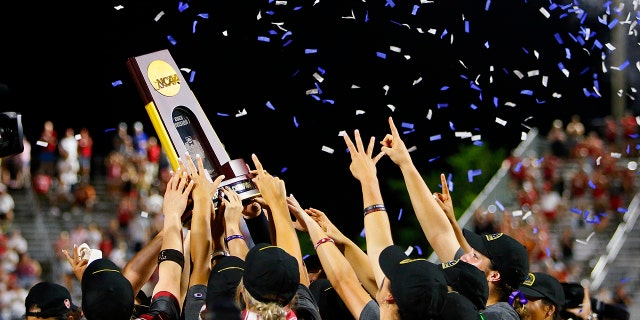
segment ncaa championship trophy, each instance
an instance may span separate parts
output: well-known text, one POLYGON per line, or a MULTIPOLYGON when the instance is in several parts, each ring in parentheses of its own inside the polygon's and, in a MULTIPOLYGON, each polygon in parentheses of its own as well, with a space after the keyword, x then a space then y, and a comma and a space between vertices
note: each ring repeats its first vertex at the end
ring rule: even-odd
MULTIPOLYGON (((179 155, 183 155, 187 152, 193 156, 199 154, 203 160, 204 167, 214 181, 221 173, 225 177, 219 188, 228 187, 237 192, 244 203, 260 194, 252 179, 253 177, 243 159, 235 159, 231 160, 201 107, 180 72, 169 51, 166 49, 127 59, 127 66, 133 77, 148 114, 173 170, 177 169, 179 155)), ((183 215, 183 223, 188 224, 190 219, 191 209, 183 215)), ((218 201, 216 196, 212 201, 217 207, 218 201)))

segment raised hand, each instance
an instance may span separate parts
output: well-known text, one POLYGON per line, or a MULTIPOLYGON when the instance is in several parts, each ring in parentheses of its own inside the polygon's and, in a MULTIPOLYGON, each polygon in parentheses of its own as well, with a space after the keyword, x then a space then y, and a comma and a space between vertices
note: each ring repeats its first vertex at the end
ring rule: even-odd
POLYGON ((165 219, 177 217, 179 219, 184 212, 187 206, 187 202, 192 189, 195 185, 194 181, 190 180, 184 164, 181 159, 178 159, 179 163, 179 167, 178 168, 169 180, 166 187, 163 203, 163 214, 165 215, 165 219))
POLYGON ((361 138, 359 130, 354 130, 354 135, 355 145, 346 132, 343 136, 350 153, 352 161, 350 165, 350 170, 353 176, 361 182, 365 182, 372 178, 376 179, 377 170, 375 166, 378 160, 385 154, 381 152, 375 156, 373 156, 373 152, 375 137, 370 138, 369 144, 366 149, 361 138))
POLYGON ((441 173, 440 178, 441 176, 442 193, 435 192, 433 194, 436 201, 443 210, 447 216, 450 222, 455 222, 456 220, 454 213, 454 210, 451 196, 449 190, 447 181, 445 175, 441 173))
POLYGON ((404 165, 411 164, 412 162, 409 152, 401 138, 399 133, 391 117, 390 116, 388 120, 389 124, 391 133, 386 135, 381 142, 382 147, 381 149, 394 163, 402 168, 404 165))

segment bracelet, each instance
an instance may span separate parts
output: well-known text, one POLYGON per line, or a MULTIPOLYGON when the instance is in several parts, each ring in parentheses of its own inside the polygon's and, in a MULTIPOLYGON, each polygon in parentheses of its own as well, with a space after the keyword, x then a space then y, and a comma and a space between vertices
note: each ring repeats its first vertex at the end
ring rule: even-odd
POLYGON ((363 213, 364 211, 364 216, 368 215, 370 213, 378 211, 386 211, 384 204, 377 204, 369 206, 365 208, 364 207, 363 213))
POLYGON ((159 264, 165 261, 172 261, 178 264, 182 268, 184 268, 184 257, 183 253, 178 250, 174 249, 163 249, 165 250, 161 250, 158 256, 158 264, 159 264))
POLYGON ((237 234, 233 235, 231 235, 225 238, 225 243, 227 243, 232 240, 237 239, 243 239, 243 240, 245 239, 243 235, 237 234))
POLYGON ((335 243, 333 239, 329 237, 326 237, 319 240, 318 241, 314 246, 314 250, 318 250, 316 249, 321 245, 325 243, 330 242, 335 244, 335 243))
POLYGON ((593 313, 585 318, 588 320, 597 320, 598 318, 598 314, 594 312, 595 313, 593 313))

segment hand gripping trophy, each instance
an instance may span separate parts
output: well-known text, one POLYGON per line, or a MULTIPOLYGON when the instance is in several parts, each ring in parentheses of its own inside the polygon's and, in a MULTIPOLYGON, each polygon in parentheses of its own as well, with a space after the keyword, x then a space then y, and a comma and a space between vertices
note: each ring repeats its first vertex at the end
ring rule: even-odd
MULTIPOLYGON (((127 59, 127 66, 135 81, 138 90, 143 100, 145 107, 164 150, 173 169, 176 170, 178 165, 178 156, 188 152, 192 155, 200 154, 202 158, 204 166, 213 180, 222 174, 226 177, 220 185, 220 188, 229 187, 238 193, 241 199, 248 202, 252 198, 259 196, 259 192, 252 180, 253 177, 243 159, 235 159, 231 160, 197 100, 180 73, 179 69, 167 49, 127 59)), ((189 227, 190 210, 183 215, 183 223, 189 227)), ((217 206, 218 199, 214 198, 213 202, 217 206)))

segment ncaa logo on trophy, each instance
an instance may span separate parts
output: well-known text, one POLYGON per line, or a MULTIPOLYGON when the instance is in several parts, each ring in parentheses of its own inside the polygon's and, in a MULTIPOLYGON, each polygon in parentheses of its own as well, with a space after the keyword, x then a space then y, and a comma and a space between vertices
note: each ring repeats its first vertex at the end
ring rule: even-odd
MULTIPOLYGON (((178 67, 167 49, 127 59, 127 67, 132 75, 158 137, 173 169, 176 170, 178 165, 178 155, 182 155, 188 152, 193 155, 200 154, 203 160, 204 167, 214 181, 222 173, 225 177, 219 188, 228 187, 237 192, 244 203, 259 195, 259 191, 252 180, 253 177, 243 159, 231 159, 227 153, 200 105, 180 73, 178 67)), ((217 206, 218 199, 214 198, 213 202, 217 206)), ((183 216, 183 221, 191 218, 183 216)))

